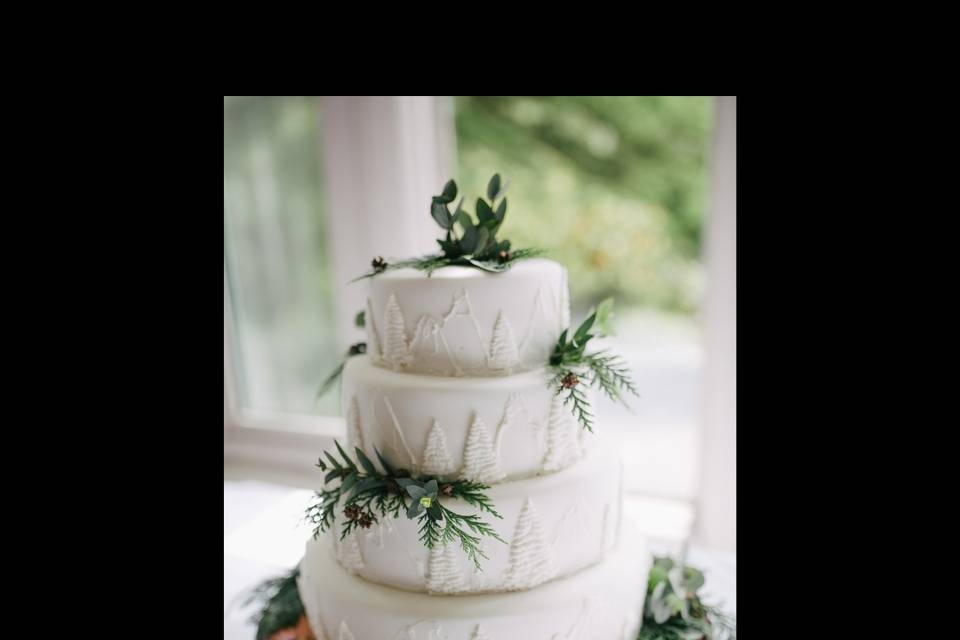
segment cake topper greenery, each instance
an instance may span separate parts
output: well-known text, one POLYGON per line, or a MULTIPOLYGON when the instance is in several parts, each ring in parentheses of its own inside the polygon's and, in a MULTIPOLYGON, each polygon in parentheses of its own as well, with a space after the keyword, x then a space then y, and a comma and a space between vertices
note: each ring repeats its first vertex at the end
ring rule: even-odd
POLYGON ((484 536, 506 543, 493 528, 478 516, 456 513, 442 503, 447 499, 458 499, 497 518, 503 518, 495 509, 486 493, 488 485, 467 480, 445 481, 429 476, 415 478, 406 470, 393 468, 375 448, 375 453, 384 471, 380 472, 361 448, 356 448, 356 462, 350 458, 339 443, 334 441, 342 462, 326 450, 316 466, 326 472, 324 489, 315 493, 315 499, 306 510, 306 520, 314 525, 314 539, 333 526, 335 511, 342 499, 344 516, 340 536, 341 541, 357 528, 368 528, 377 522, 379 517, 399 518, 401 513, 419 523, 420 542, 430 550, 438 543, 458 542, 468 557, 481 569, 480 558, 488 557, 479 546, 484 536))
POLYGON ((721 612, 718 607, 704 604, 696 593, 705 583, 703 573, 692 567, 675 564, 669 557, 656 557, 649 574, 643 624, 637 640, 736 640, 736 619, 721 612))
POLYGON ((487 200, 478 197, 475 207, 476 221, 463 207, 465 197, 461 197, 452 214, 449 205, 457 198, 458 190, 456 182, 452 179, 448 181, 439 195, 433 196, 430 209, 431 216, 445 232, 445 237, 437 240, 442 253, 388 262, 380 256, 371 261, 372 271, 354 280, 372 277, 389 269, 412 268, 424 271, 429 275, 436 269, 447 266, 461 266, 472 267, 490 272, 504 272, 517 261, 542 254, 542 250, 529 248, 514 250, 509 240, 497 240, 497 234, 504 221, 507 209, 507 199, 504 195, 507 185, 502 183, 499 174, 495 174, 487 184, 487 200))
POLYGON ((549 382, 550 387, 555 389, 557 395, 565 394, 564 405, 568 405, 583 428, 593 432, 593 416, 584 385, 597 387, 612 400, 626 404, 624 392, 639 397, 639 392, 630 378, 630 371, 620 357, 603 350, 586 354, 586 347, 592 338, 612 334, 610 323, 613 311, 613 298, 607 298, 599 304, 577 329, 572 336, 568 336, 570 329, 566 329, 560 336, 549 361, 553 374, 549 382))
POLYGON ((251 616, 250 621, 257 626, 256 640, 269 640, 280 637, 285 630, 293 633, 288 636, 296 638, 313 636, 306 619, 305 612, 298 590, 296 581, 299 575, 299 568, 296 567, 287 574, 266 580, 252 589, 245 601, 244 607, 256 602, 260 603, 259 609, 251 616))

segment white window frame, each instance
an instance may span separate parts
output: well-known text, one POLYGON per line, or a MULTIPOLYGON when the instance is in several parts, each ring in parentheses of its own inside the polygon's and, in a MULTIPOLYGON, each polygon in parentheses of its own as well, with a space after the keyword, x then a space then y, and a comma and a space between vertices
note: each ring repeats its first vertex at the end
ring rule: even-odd
MULTIPOLYGON (((354 311, 364 309, 363 285, 348 286, 349 279, 367 270, 373 255, 389 257, 423 254, 433 250, 433 225, 424 206, 454 172, 452 101, 446 97, 414 96, 333 96, 320 98, 321 150, 325 187, 328 197, 329 251, 334 281, 337 346, 342 353, 351 344, 363 339, 363 333, 353 325, 354 311)), ((257 411, 242 407, 234 366, 236 337, 226 265, 224 269, 224 465, 226 477, 253 477, 276 480, 308 488, 315 484, 315 456, 345 434, 344 421, 339 417, 257 411)))

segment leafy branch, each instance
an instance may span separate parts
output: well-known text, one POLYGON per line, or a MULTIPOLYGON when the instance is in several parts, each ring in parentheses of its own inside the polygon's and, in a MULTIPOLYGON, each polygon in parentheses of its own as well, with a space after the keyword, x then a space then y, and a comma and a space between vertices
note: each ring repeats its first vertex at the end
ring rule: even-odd
MULTIPOLYGON (((314 399, 315 402, 327 393, 338 381, 349 358, 356 355, 362 355, 366 353, 366 342, 361 342, 350 346, 344 357, 334 370, 323 382, 317 392, 314 399)), ((362 327, 363 316, 361 311, 356 318, 356 322, 358 326, 362 327)))
POLYGON ((293 570, 282 576, 266 580, 251 590, 243 605, 248 606, 254 602, 260 602, 262 607, 251 616, 250 621, 257 625, 256 640, 266 640, 278 631, 297 626, 305 613, 296 583, 300 570, 296 566, 293 570))
POLYGON ((440 194, 432 198, 430 212, 434 220, 445 232, 445 237, 437 240, 442 253, 388 262, 379 257, 372 262, 372 271, 352 281, 372 277, 388 269, 412 268, 424 271, 429 275, 436 269, 446 266, 468 266, 491 272, 501 272, 510 268, 515 261, 542 255, 542 250, 528 249, 511 250, 510 240, 498 240, 496 235, 503 223, 507 209, 506 185, 501 183, 499 174, 495 174, 487 185, 487 200, 478 197, 475 207, 476 220, 463 208, 464 196, 460 200, 451 214, 449 206, 456 198, 458 190, 455 180, 449 180, 440 194))
POLYGON ((692 567, 676 565, 669 557, 656 557, 649 574, 643 624, 637 640, 736 640, 736 619, 724 613, 717 607, 703 603, 696 593, 705 582, 702 572, 692 567))
POLYGON ((325 450, 317 465, 325 474, 323 490, 315 493, 314 501, 307 507, 305 520, 314 525, 313 538, 333 527, 338 506, 343 499, 343 521, 340 534, 341 540, 358 528, 367 529, 383 517, 399 518, 403 511, 409 519, 419 521, 420 542, 430 550, 438 543, 457 542, 479 570, 481 558, 487 558, 480 547, 483 537, 491 537, 501 542, 505 542, 495 530, 478 515, 457 513, 443 504, 442 498, 457 499, 497 518, 501 518, 486 493, 488 485, 466 480, 445 482, 433 477, 414 478, 405 470, 394 470, 376 448, 375 453, 382 468, 382 473, 360 448, 356 448, 356 462, 335 442, 339 458, 325 450), (333 486, 326 486, 335 481, 340 481, 333 486))
POLYGON ((564 405, 569 407, 583 428, 593 432, 593 415, 590 410, 590 403, 581 383, 598 388, 611 399, 627 406, 624 394, 628 393, 639 398, 639 392, 630 377, 629 369, 620 357, 612 354, 605 350, 588 354, 585 349, 593 337, 611 335, 610 321, 613 307, 613 299, 609 298, 601 302, 576 330, 572 337, 568 338, 569 328, 562 333, 550 357, 549 365, 555 372, 548 385, 558 394, 565 393, 564 405))

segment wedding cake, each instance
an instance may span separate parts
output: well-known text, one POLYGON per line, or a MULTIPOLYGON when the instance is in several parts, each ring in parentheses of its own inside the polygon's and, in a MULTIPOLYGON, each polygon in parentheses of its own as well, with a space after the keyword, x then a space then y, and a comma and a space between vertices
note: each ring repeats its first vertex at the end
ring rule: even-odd
MULTIPOLYGON (((648 555, 644 543, 622 518, 622 472, 618 455, 583 424, 556 387, 551 355, 571 329, 566 269, 551 260, 528 257, 497 271, 455 262, 435 269, 379 267, 369 279, 364 324, 367 335, 366 348, 347 360, 342 372, 341 403, 347 424, 347 444, 339 453, 358 456, 358 464, 320 461, 328 480, 341 479, 342 487, 321 496, 329 505, 316 519, 324 533, 308 541, 297 584, 308 621, 317 638, 328 640, 497 640, 528 639, 634 640, 639 630, 647 583, 648 555), (456 513, 475 520, 457 520, 463 533, 446 535, 443 528, 456 513), (347 483, 353 490, 353 506, 329 506, 348 494, 347 483), (491 529, 470 525, 482 518, 491 529)), ((486 214, 478 201, 478 217, 504 216, 505 200, 495 213, 486 214)), ((501 262, 512 258, 506 241, 497 246, 501 262)), ((462 241, 469 245, 468 219, 462 241)), ((564 387, 578 384, 567 376, 564 387)), ((585 329, 575 337, 584 344, 585 329)), ((442 227, 447 219, 434 212, 442 227)))

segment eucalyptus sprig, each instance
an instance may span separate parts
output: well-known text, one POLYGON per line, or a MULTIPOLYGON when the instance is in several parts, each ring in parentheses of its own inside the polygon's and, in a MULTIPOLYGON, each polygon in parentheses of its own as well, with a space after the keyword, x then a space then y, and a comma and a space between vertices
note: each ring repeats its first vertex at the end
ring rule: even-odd
POLYGON ((639 392, 630 377, 630 371, 622 359, 606 350, 586 354, 587 344, 595 337, 611 334, 610 320, 613 312, 613 298, 607 298, 583 321, 572 336, 568 338, 569 328, 562 333, 550 357, 549 364, 554 373, 548 384, 559 394, 565 393, 564 406, 568 405, 582 427, 593 432, 593 419, 588 398, 583 387, 584 382, 589 386, 595 386, 612 400, 626 404, 623 394, 628 393, 639 398, 639 392))
POLYGON ((736 640, 736 619, 724 613, 717 606, 704 604, 696 593, 705 583, 703 573, 693 567, 677 565, 669 557, 656 557, 648 577, 648 585, 644 611, 644 621, 637 640, 736 640))
POLYGON ((510 268, 516 261, 542 255, 542 250, 526 248, 512 251, 510 240, 497 240, 497 234, 504 221, 507 209, 506 184, 502 184, 499 174, 495 174, 488 183, 486 194, 488 199, 478 198, 475 207, 476 221, 463 207, 465 196, 461 198, 451 214, 449 206, 457 197, 458 189, 456 182, 452 179, 447 182, 440 194, 432 197, 430 211, 432 217, 445 233, 445 237, 437 240, 442 253, 388 262, 379 257, 372 262, 372 271, 357 278, 353 281, 374 276, 388 269, 412 268, 424 271, 429 275, 436 269, 446 266, 468 266, 491 272, 501 272, 510 268))
POLYGON ((419 521, 420 542, 430 550, 438 543, 458 542, 477 569, 481 569, 480 558, 488 557, 479 546, 483 537, 490 537, 505 543, 498 533, 477 515, 456 513, 441 502, 445 498, 458 499, 497 518, 502 518, 485 493, 490 486, 467 480, 445 481, 432 477, 413 478, 407 470, 395 470, 375 448, 375 454, 383 469, 382 473, 360 448, 356 448, 356 462, 335 442, 340 459, 326 451, 316 465, 326 473, 323 491, 315 492, 315 498, 306 511, 306 520, 314 526, 314 539, 333 526, 335 512, 342 499, 344 520, 340 535, 341 540, 357 528, 368 528, 384 517, 398 518, 404 512, 409 519, 419 521), (326 485, 338 480, 334 487, 326 485))

